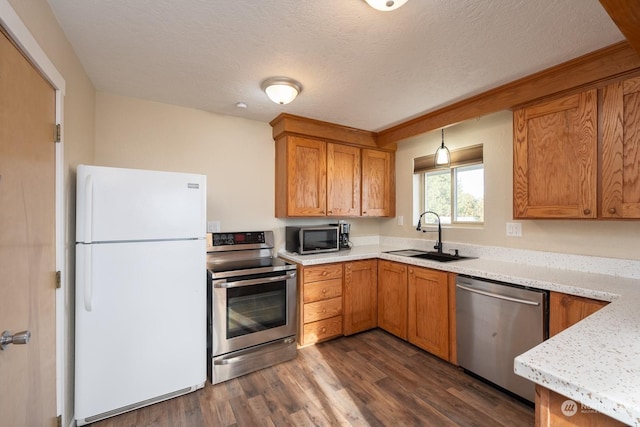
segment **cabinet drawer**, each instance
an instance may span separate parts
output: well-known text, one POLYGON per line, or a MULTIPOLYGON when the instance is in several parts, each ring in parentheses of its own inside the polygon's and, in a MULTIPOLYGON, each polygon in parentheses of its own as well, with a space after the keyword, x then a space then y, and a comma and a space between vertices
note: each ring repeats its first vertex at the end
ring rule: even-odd
POLYGON ((310 323, 304 325, 303 336, 304 334, 303 345, 310 344, 340 335, 342 335, 342 326, 343 320, 342 316, 337 316, 332 318, 310 323))
POLYGON ((308 283, 325 280, 332 279, 342 279, 343 271, 343 263, 338 263, 336 264, 331 264, 308 267, 304 267, 304 284, 308 283))
POLYGON ((304 324, 340 315, 342 314, 342 297, 327 300, 304 304, 304 324))
POLYGON ((342 279, 333 279, 311 283, 304 284, 304 289, 303 302, 307 303, 339 297, 342 295, 342 279))

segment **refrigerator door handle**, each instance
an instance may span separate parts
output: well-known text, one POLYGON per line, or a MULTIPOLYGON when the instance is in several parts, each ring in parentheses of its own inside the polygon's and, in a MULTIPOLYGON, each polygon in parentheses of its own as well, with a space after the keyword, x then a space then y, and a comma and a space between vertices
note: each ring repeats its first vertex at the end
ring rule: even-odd
POLYGON ((84 291, 84 307, 87 312, 92 312, 92 293, 93 289, 92 278, 92 249, 91 245, 86 245, 84 248, 83 271, 84 291))
POLYGON ((84 243, 91 243, 92 239, 92 221, 93 217, 92 213, 93 201, 93 176, 90 174, 86 176, 85 183, 85 187, 84 214, 84 243))

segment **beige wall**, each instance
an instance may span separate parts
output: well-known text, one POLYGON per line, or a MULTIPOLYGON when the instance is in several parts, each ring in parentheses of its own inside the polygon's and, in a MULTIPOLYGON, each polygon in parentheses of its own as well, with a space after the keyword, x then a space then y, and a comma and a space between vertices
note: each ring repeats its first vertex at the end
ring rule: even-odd
MULTIPOLYGON (((201 173, 207 175, 208 196, 207 219, 220 221, 222 231, 233 231, 267 229, 277 230, 277 245, 282 244, 282 228, 286 224, 325 224, 331 221, 326 219, 277 220, 274 215, 275 149, 271 126, 266 123, 210 113, 204 111, 130 98, 102 92, 96 94, 96 165, 201 173)), ((379 234, 378 219, 360 219, 352 221, 355 235, 379 234)))
POLYGON ((96 165, 200 173, 207 175, 207 219, 220 221, 223 231, 254 229, 269 229, 276 226, 274 216, 274 143, 271 137, 271 127, 266 123, 215 114, 193 109, 130 98, 98 91, 96 98, 96 165))
MULTIPOLYGON (((512 114, 507 110, 450 127, 445 130, 445 143, 451 149, 480 143, 484 144, 485 184, 485 222, 483 227, 457 227, 447 226, 443 231, 443 241, 548 251, 619 258, 640 259, 640 253, 636 249, 640 243, 640 221, 588 221, 566 220, 521 220, 523 236, 519 238, 506 236, 506 223, 512 221, 512 114)), ((420 233, 414 231, 417 218, 413 209, 413 158, 434 153, 440 142, 441 137, 439 130, 399 143, 397 154, 397 214, 404 217, 405 226, 399 226, 395 219, 384 220, 380 234, 394 236, 419 237, 420 233)), ((434 237, 425 235, 428 240, 434 237)))

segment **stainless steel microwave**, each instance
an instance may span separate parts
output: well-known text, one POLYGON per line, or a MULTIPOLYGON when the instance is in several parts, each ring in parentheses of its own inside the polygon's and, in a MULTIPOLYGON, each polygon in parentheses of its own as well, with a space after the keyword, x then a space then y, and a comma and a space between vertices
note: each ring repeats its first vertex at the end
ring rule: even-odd
POLYGON ((286 240, 285 247, 288 252, 297 253, 301 255, 319 253, 339 251, 339 226, 318 226, 300 227, 286 226, 286 240))

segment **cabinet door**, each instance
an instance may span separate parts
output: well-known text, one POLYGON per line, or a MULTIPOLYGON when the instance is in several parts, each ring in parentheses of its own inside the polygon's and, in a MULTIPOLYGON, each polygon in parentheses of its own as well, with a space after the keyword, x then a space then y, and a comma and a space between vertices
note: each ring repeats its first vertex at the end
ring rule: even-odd
POLYGON ((448 274, 445 272, 415 267, 409 267, 408 280, 408 341, 417 346, 445 360, 449 360, 449 321, 448 274))
POLYGON ((382 260, 378 260, 378 326, 383 329, 405 340, 407 340, 407 266, 403 264, 382 260))
POLYGON ((595 89, 546 103, 514 111, 514 218, 595 218, 597 213, 597 98, 595 89))
POLYGON ((350 146, 329 143, 327 146, 327 216, 359 216, 361 203, 361 153, 359 148, 350 146))
POLYGON ((609 85, 603 89, 602 122, 603 134, 601 156, 601 197, 602 203, 600 216, 607 218, 640 218, 640 77, 609 85))
POLYGON ((607 305, 609 302, 602 301, 555 292, 550 292, 549 307, 549 337, 553 336, 575 324, 607 305))
POLYGON ((298 137, 287 137, 287 168, 287 186, 288 190, 287 203, 287 216, 326 216, 326 142, 298 137))
POLYGON ((343 318, 344 324, 344 334, 348 335, 377 327, 378 321, 377 266, 377 259, 370 260, 349 262, 345 263, 344 284, 343 302, 344 302, 343 318))
POLYGON ((368 149, 362 149, 362 216, 378 216, 382 217, 395 215, 395 157, 394 153, 368 149))

